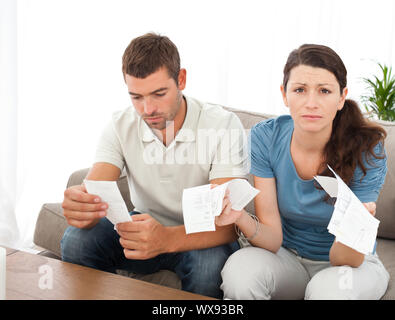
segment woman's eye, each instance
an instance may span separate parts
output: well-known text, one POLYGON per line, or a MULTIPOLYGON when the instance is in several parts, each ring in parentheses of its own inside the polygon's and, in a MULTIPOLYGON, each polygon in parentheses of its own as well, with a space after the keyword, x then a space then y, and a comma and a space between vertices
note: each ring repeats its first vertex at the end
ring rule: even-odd
POLYGON ((294 90, 296 91, 295 92, 299 93, 304 92, 304 89, 302 88, 298 88, 294 90))
POLYGON ((320 90, 322 91, 321 92, 325 94, 329 94, 330 92, 330 91, 324 88, 320 90))

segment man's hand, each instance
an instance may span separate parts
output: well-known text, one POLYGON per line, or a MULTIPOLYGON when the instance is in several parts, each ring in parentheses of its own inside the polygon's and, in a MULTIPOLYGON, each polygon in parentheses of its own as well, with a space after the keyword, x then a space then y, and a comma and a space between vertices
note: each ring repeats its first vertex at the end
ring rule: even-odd
POLYGON ((120 243, 124 250, 125 257, 129 259, 134 259, 143 260, 151 258, 163 253, 168 252, 167 247, 170 240, 168 229, 148 214, 136 214, 132 216, 132 222, 117 223, 116 228, 120 237, 120 243))
POLYGON ((97 224, 100 219, 106 215, 106 210, 109 205, 101 201, 99 197, 88 193, 84 185, 78 185, 67 188, 64 194, 64 199, 62 205, 63 210, 64 208, 64 215, 69 225, 79 228, 90 228, 97 224))

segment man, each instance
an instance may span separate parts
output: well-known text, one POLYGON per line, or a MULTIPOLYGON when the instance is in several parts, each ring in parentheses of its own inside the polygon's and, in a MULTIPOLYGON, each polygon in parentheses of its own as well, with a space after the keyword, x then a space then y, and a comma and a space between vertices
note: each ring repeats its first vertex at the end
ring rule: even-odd
POLYGON ((104 131, 97 150, 95 162, 85 179, 116 181, 124 168, 127 174, 132 204, 136 207, 132 213, 132 222, 117 224, 117 230, 105 217, 108 205, 95 196, 87 193, 84 185, 69 187, 64 194, 63 209, 69 226, 66 230, 61 243, 63 260, 111 272, 122 269, 137 273, 149 274, 164 269, 175 271, 182 281, 182 288, 188 291, 218 298, 222 298, 220 272, 229 255, 239 248, 233 226, 217 227, 216 231, 186 234, 182 214, 182 189, 210 183, 221 184, 234 178, 245 178, 247 173, 244 130, 238 117, 219 106, 202 103, 194 99, 183 96, 182 91, 186 85, 186 70, 180 68, 180 60, 177 48, 167 37, 154 34, 147 34, 133 40, 124 52, 122 71, 134 107, 115 113, 110 124, 104 131))

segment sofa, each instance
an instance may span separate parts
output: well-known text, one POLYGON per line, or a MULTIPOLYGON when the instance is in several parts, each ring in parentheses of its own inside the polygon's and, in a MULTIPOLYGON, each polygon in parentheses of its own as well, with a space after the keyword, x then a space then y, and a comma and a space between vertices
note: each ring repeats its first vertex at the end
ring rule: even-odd
MULTIPOLYGON (((376 218, 380 220, 378 235, 377 253, 391 276, 390 282, 386 292, 382 299, 389 300, 395 300, 395 191, 395 122, 376 121, 386 130, 388 135, 385 142, 385 146, 387 154, 388 173, 384 185, 377 202, 376 218)), ((63 210, 60 203, 44 203, 39 213, 36 224, 34 236, 34 244, 45 249, 38 254, 60 259, 60 242, 67 225, 66 221, 63 215, 63 210)), ((175 273, 165 270, 149 275, 144 275, 131 273, 124 270, 119 270, 118 273, 122 275, 171 287, 181 289, 181 282, 175 273)), ((253 125, 263 120, 273 117, 272 115, 246 111, 230 108, 224 108, 234 112, 240 119, 243 125, 246 130, 250 129, 253 125)), ((127 178, 123 172, 117 183, 122 195, 129 210, 133 210, 133 205, 130 199, 127 178)), ((70 177, 66 187, 81 184, 89 169, 89 168, 74 172, 70 177)), ((254 213, 254 206, 253 201, 249 203, 246 209, 249 213, 254 213)), ((250 244, 240 241, 241 245, 245 246, 250 244)), ((253 184, 251 177, 249 177, 249 182, 253 184)))

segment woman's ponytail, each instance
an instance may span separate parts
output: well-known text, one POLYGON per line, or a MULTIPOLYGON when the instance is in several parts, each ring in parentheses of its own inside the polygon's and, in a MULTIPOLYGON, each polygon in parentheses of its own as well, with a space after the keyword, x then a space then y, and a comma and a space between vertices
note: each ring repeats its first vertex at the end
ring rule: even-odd
POLYGON ((364 175, 366 175, 366 168, 363 159, 365 153, 366 161, 369 161, 370 155, 376 158, 383 158, 385 154, 375 154, 374 149, 379 142, 383 143, 386 136, 385 130, 377 124, 375 124, 364 117, 357 103, 353 100, 347 99, 342 109, 339 110, 333 122, 332 133, 330 138, 324 149, 325 164, 329 164, 346 183, 349 184, 354 174, 356 167, 360 167, 364 175))

